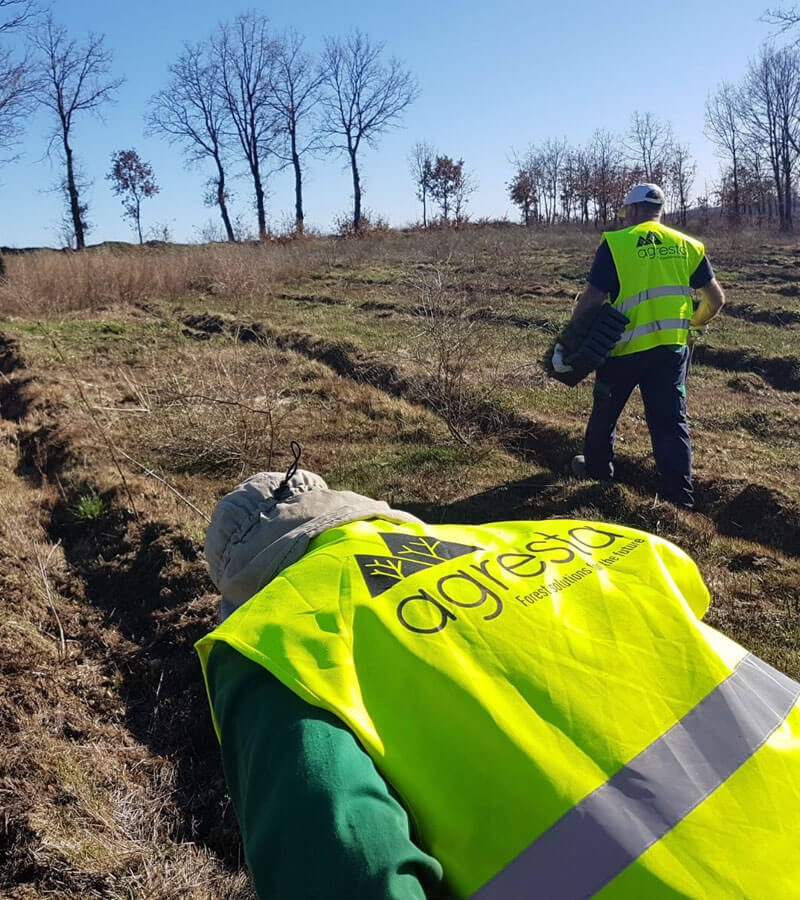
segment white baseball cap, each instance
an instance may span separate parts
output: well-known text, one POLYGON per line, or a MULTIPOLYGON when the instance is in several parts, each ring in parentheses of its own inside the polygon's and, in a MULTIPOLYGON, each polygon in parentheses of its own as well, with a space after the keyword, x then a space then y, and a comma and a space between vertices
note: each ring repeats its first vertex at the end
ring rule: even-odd
POLYGON ((634 186, 629 192, 622 205, 626 206, 638 203, 650 203, 654 205, 663 205, 665 198, 664 192, 658 185, 651 183, 642 183, 634 186))

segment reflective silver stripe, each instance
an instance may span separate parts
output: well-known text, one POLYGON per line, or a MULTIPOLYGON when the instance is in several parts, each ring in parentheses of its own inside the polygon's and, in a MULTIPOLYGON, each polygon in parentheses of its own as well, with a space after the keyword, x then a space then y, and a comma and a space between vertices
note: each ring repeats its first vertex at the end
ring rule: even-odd
POLYGON ((637 305, 650 299, 666 296, 692 296, 692 288, 681 285, 673 285, 648 289, 637 294, 627 298, 620 304, 615 305, 618 310, 623 313, 637 305))
POLYGON ((518 900, 535 897, 575 900, 592 896, 681 821, 754 754, 787 717, 800 695, 800 685, 753 655, 747 655, 730 675, 679 721, 591 794, 574 806, 495 877, 474 894, 472 900, 518 900))
POLYGON ((627 342, 643 335, 662 330, 675 329, 688 329, 690 324, 690 319, 664 319, 645 324, 626 331, 623 333, 616 346, 627 342))

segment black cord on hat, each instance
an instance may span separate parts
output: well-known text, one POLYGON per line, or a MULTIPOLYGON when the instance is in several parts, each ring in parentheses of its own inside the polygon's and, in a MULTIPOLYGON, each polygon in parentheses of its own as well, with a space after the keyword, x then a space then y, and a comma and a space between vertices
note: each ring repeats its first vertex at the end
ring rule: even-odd
POLYGON ((287 470, 286 475, 274 494, 275 499, 280 502, 286 499, 289 492, 289 482, 296 473, 298 469, 300 460, 302 453, 302 449, 298 442, 293 440, 290 445, 290 448, 294 458, 287 470))

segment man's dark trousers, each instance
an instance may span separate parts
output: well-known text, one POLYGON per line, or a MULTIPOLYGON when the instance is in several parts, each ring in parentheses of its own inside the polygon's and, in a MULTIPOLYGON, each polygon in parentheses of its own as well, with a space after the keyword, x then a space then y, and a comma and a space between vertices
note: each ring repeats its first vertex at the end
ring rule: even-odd
POLYGON ((611 357, 597 370, 594 392, 594 402, 585 437, 584 452, 587 476, 608 480, 614 473, 613 462, 617 420, 634 388, 638 385, 642 396, 656 464, 661 475, 664 497, 680 506, 691 508, 694 502, 691 474, 691 445, 686 414, 685 386, 690 348, 665 346, 617 357, 611 357))

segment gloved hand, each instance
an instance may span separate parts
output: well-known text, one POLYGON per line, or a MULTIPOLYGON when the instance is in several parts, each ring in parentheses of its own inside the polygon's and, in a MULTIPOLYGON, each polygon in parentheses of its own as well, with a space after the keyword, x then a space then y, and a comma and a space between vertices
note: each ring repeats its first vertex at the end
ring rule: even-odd
POLYGON ((565 363, 563 359, 564 349, 561 343, 557 343, 555 346, 551 362, 554 371, 558 373, 565 373, 573 371, 573 367, 565 363))
POLYGON ((692 347, 707 334, 707 326, 690 326, 687 338, 687 344, 692 347))

